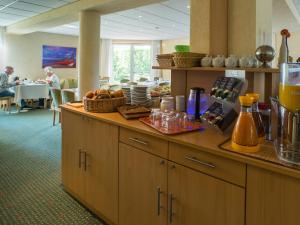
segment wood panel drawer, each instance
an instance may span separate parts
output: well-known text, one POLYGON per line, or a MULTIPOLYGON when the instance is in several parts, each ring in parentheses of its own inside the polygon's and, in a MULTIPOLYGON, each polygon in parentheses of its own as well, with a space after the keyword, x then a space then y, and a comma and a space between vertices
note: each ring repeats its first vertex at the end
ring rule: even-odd
POLYGON ((143 150, 162 157, 167 158, 168 154, 168 142, 164 140, 154 137, 150 135, 144 134, 137 132, 124 128, 120 128, 120 133, 119 140, 124 143, 129 145, 143 150))
POLYGON ((191 148, 181 145, 173 143, 169 143, 169 160, 173 161, 180 164, 184 165, 202 172, 235 184, 245 187, 246 173, 246 164, 242 163, 229 159, 217 156, 195 149, 191 148))

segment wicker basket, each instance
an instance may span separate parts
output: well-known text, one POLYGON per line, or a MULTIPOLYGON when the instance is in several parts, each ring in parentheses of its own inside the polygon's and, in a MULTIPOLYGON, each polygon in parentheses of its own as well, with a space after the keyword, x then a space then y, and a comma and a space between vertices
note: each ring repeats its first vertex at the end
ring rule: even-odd
POLYGON ((89 112, 96 112, 103 113, 116 112, 118 107, 126 104, 126 97, 115 98, 107 99, 97 99, 93 100, 85 97, 83 99, 84 105, 84 109, 89 112))
POLYGON ((168 59, 173 57, 173 54, 159 54, 155 57, 157 57, 157 59, 168 59))
POLYGON ((175 52, 174 51, 173 56, 177 58, 184 57, 200 57, 202 58, 206 56, 206 55, 201 53, 185 52, 175 52))
POLYGON ((187 68, 200 66, 200 63, 202 58, 200 57, 175 57, 173 58, 175 65, 175 67, 182 68, 187 68))
POLYGON ((174 66, 174 62, 172 58, 157 58, 157 61, 160 67, 169 67, 174 66))

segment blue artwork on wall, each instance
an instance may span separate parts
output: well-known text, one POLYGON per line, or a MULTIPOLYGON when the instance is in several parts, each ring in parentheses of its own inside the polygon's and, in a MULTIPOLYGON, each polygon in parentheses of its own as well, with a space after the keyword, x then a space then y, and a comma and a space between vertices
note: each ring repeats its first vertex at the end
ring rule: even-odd
POLYGON ((50 66, 54 68, 76 68, 76 48, 70 47, 65 47, 53 46, 43 45, 42 48, 43 48, 42 59, 42 67, 50 66))

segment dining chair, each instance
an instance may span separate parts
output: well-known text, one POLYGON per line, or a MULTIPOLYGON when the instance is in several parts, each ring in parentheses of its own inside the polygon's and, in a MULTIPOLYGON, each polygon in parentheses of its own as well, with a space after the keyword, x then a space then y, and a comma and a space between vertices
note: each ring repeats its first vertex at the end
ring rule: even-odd
POLYGON ((57 89, 53 88, 51 89, 50 90, 50 91, 52 99, 52 103, 51 110, 53 110, 53 126, 55 126, 56 111, 57 112, 59 113, 59 123, 60 121, 60 113, 61 111, 60 106, 62 103, 61 89, 57 89))
POLYGON ((2 108, 3 106, 4 111, 8 111, 10 115, 11 111, 11 106, 13 97, 9 96, 5 96, 7 97, 0 97, 1 107, 2 108), (3 104, 3 101, 7 102, 5 103, 7 104, 3 104))
POLYGON ((68 78, 68 83, 69 87, 67 88, 73 89, 74 88, 78 88, 78 81, 79 80, 70 78, 69 80, 68 78))
POLYGON ((148 81, 148 78, 143 77, 139 77, 141 78, 137 81, 141 82, 145 82, 148 81))
POLYGON ((75 92, 71 90, 66 90, 62 89, 61 92, 62 100, 62 104, 64 104, 68 102, 74 102, 75 100, 75 92))

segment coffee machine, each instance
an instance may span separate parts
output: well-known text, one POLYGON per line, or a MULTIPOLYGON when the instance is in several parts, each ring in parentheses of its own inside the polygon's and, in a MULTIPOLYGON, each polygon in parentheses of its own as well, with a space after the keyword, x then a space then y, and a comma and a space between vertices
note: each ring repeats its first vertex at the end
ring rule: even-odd
POLYGON ((300 63, 283 63, 281 65, 280 72, 279 99, 272 99, 272 104, 277 115, 277 119, 278 124, 277 129, 277 136, 275 139, 275 147, 279 158, 284 161, 295 164, 300 165, 300 63))

